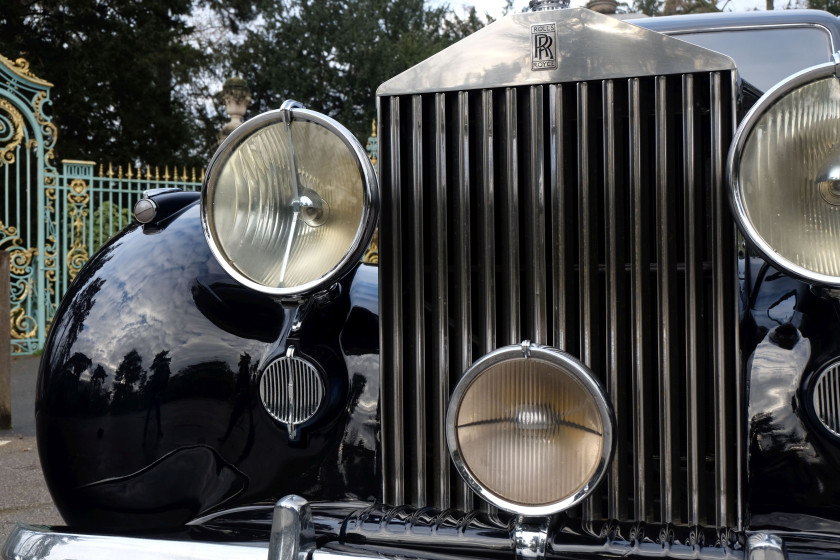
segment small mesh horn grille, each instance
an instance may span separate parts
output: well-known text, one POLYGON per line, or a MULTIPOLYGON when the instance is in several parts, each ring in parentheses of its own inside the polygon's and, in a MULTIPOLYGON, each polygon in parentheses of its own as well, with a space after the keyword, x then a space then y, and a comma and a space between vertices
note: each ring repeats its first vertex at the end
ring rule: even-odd
POLYGON ((260 398, 267 412, 277 421, 287 426, 290 438, 297 438, 297 427, 313 417, 322 403, 325 393, 324 384, 315 366, 303 358, 286 356, 278 359, 268 365, 260 381, 260 398))
POLYGON ((840 363, 836 363, 826 369, 820 374, 814 387, 813 398, 814 410, 821 423, 831 432, 836 436, 840 437, 840 363))

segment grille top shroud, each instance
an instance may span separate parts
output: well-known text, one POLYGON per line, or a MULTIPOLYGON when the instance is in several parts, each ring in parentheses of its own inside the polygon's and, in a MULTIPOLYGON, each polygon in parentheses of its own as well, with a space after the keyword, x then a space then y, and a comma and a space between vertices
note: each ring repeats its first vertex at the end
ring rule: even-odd
POLYGON ((601 378, 616 411, 618 448, 607 482, 572 515, 591 521, 610 520, 740 529, 741 427, 738 421, 741 391, 738 377, 736 239, 723 182, 723 163, 734 130, 737 77, 731 67, 698 70, 692 60, 686 73, 614 77, 525 86, 403 93, 400 76, 379 90, 379 159, 383 204, 380 238, 380 288, 382 316, 382 404, 383 498, 386 503, 468 510, 482 506, 463 484, 450 463, 444 440, 444 415, 453 386, 472 362, 490 350, 527 339, 574 353, 601 378))

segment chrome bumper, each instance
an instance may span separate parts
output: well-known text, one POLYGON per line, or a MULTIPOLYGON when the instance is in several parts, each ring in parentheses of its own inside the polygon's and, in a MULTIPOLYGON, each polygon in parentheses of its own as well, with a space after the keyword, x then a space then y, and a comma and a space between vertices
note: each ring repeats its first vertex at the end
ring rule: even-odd
MULTIPOLYGON (((405 558, 423 559, 423 552, 404 550, 395 542, 387 549, 348 548, 337 543, 316 549, 314 524, 310 504, 299 496, 288 496, 278 501, 274 508, 269 542, 239 544, 128 537, 62 532, 39 526, 17 525, 0 552, 0 560, 210 560, 378 560, 405 558)), ((548 548, 545 531, 523 531, 527 526, 522 521, 511 535, 510 556, 519 559, 542 559, 574 552, 576 556, 609 557, 634 556, 642 558, 691 558, 695 560, 790 560, 783 541, 778 535, 763 532, 750 535, 744 550, 695 550, 688 556, 667 546, 651 546, 626 543, 622 545, 608 541, 597 547, 570 546, 568 550, 553 550, 551 544, 548 548)), ((434 558, 459 556, 455 550, 448 554, 432 554, 434 558)), ((840 546, 840 538, 829 538, 840 546)))
POLYGON ((274 509, 270 541, 267 546, 263 544, 236 544, 212 543, 87 534, 78 534, 53 531, 41 526, 17 525, 0 552, 0 559, 6 560, 234 560, 382 560, 388 556, 350 553, 315 548, 315 534, 309 503, 297 496, 288 496, 278 501, 274 509))

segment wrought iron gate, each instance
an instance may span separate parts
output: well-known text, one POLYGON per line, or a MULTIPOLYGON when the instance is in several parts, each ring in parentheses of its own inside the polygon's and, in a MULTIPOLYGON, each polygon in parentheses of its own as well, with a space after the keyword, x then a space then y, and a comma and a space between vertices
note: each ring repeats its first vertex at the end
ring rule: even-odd
POLYGON ((0 249, 11 253, 11 342, 13 354, 31 354, 41 348, 60 299, 84 263, 110 237, 130 222, 130 210, 144 190, 161 187, 179 187, 185 190, 199 190, 203 179, 203 171, 172 168, 146 167, 102 165, 87 161, 63 160, 59 171, 54 160, 54 148, 58 134, 55 126, 43 111, 50 103, 50 83, 35 76, 24 59, 11 60, 0 55, 0 249))

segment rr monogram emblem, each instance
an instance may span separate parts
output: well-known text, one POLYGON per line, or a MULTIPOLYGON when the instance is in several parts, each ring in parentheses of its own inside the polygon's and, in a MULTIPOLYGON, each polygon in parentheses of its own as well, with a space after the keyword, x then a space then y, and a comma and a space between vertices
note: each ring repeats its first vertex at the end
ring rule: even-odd
POLYGON ((532 70, 550 70, 557 69, 556 32, 556 23, 551 23, 547 24, 531 24, 531 52, 532 70))

